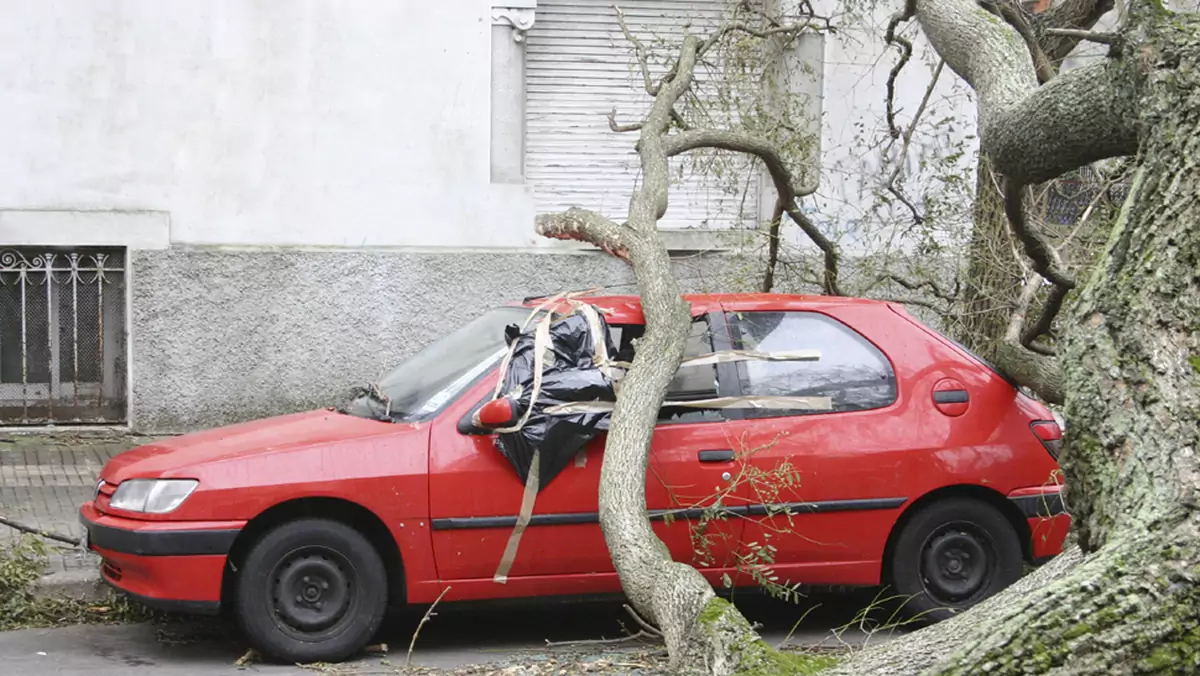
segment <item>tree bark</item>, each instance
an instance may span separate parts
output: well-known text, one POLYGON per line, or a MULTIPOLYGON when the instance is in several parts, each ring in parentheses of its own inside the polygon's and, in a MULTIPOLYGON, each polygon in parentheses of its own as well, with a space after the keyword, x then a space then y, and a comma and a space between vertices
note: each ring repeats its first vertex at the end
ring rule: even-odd
MULTIPOLYGON (((1061 463, 1080 547, 961 617, 854 659, 842 672, 857 674, 1071 674, 1200 673, 1200 289, 1200 123, 1200 18, 1142 7, 1138 23, 1125 34, 1125 59, 1107 67, 1113 72, 1126 69, 1111 91, 1122 91, 1138 114, 1142 165, 1104 253, 1083 290, 1065 334, 1065 384, 1068 430, 1061 463)), ((935 0, 918 9, 918 16, 939 12, 948 2, 935 0)), ((927 30, 944 30, 950 23, 921 21, 927 30)), ((990 139, 1013 138, 1006 132, 990 139)))

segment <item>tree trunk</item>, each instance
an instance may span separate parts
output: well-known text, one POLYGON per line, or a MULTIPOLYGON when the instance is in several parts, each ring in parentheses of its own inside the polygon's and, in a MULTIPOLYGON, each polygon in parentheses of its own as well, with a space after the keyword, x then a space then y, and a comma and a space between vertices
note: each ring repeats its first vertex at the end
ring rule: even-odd
POLYGON ((1013 255, 1007 217, 1005 213, 1003 197, 999 188, 1000 178, 995 176, 985 156, 977 162, 976 191, 967 275, 963 289, 962 306, 963 310, 956 332, 961 342, 983 358, 993 363, 999 362, 998 350, 1019 295, 1023 276, 1021 269, 1013 255))
POLYGON ((701 44, 695 36, 685 38, 672 76, 654 91, 655 100, 640 127, 638 149, 644 178, 641 186, 631 199, 627 224, 617 224, 599 215, 579 209, 538 217, 537 230, 544 237, 585 240, 631 263, 637 281, 646 328, 637 345, 633 362, 620 388, 606 440, 599 487, 599 521, 625 594, 639 613, 662 631, 668 649, 670 669, 675 673, 720 676, 750 672, 791 674, 791 661, 766 645, 733 606, 717 598, 709 582, 694 567, 675 561, 651 527, 644 494, 651 442, 666 389, 682 361, 691 315, 671 270, 669 254, 657 230, 657 223, 668 207, 668 158, 681 148, 667 148, 667 132, 675 103, 689 89, 701 44))
POLYGON ((855 674, 1077 674, 1200 673, 1200 405, 1200 162, 1200 17, 1161 14, 1148 14, 1127 36, 1127 64, 1137 69, 1138 87, 1125 91, 1140 112, 1142 165, 1104 253, 1083 290, 1066 332, 1065 381, 1068 428, 1062 464, 1080 547, 963 616, 861 656, 843 671, 855 674), (954 652, 932 661, 928 656, 949 648, 954 652))

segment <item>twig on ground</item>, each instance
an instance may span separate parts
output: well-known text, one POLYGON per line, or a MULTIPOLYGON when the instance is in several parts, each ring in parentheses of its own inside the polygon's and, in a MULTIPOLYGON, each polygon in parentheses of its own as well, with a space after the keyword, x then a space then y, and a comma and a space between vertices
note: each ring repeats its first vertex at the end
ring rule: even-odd
POLYGON ((411 639, 406 658, 405 667, 408 668, 411 663, 411 659, 417 638, 422 627, 431 617, 435 615, 434 611, 438 603, 451 588, 451 586, 447 586, 439 595, 432 605, 426 611, 415 630, 411 639))
POLYGON ((656 641, 664 640, 662 632, 641 618, 631 606, 623 603, 623 608, 626 612, 641 628, 637 633, 618 638, 608 639, 589 639, 554 642, 546 640, 546 648, 583 646, 590 645, 611 645, 625 643, 644 638, 656 641))
POLYGON ((662 635, 661 631, 651 625, 641 618, 631 606, 627 604, 623 604, 624 610, 646 631, 661 637, 662 635))
POLYGON ((79 539, 64 535, 54 532, 26 525, 16 521, 0 516, 0 524, 27 533, 74 546, 78 546, 82 543, 79 539))
POLYGON ((641 630, 635 634, 629 635, 622 637, 610 639, 588 639, 554 642, 546 640, 546 648, 572 647, 594 645, 615 645, 632 642, 643 638, 655 641, 660 641, 664 638, 659 634, 651 634, 644 630, 641 630))

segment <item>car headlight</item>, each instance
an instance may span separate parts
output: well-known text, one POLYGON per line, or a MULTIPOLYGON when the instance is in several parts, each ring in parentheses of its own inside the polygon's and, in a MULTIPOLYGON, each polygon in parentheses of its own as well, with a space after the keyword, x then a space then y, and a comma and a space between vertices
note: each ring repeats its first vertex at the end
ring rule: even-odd
POLYGON ((152 480, 136 479, 121 482, 109 502, 112 508, 136 512, 159 514, 169 513, 179 507, 198 485, 198 481, 190 479, 166 479, 152 480))

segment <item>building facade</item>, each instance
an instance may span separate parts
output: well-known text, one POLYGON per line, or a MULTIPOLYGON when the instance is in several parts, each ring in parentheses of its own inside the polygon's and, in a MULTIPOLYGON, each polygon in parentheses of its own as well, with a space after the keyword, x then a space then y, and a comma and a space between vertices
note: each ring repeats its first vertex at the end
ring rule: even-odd
MULTIPOLYGON (((632 122, 649 103, 608 0, 460 0, 432 3, 229 0, 62 0, 9 7, 0 42, 0 139, 0 425, 110 423, 149 433, 175 432, 337 403, 350 386, 377 378, 420 347, 487 306, 530 295, 602 286, 629 293, 632 277, 622 264, 579 244, 543 240, 534 233, 534 215, 578 204, 621 219, 638 174, 632 138, 609 130, 607 112, 632 122)), ((728 234, 753 229, 774 198, 752 171, 735 197, 703 175, 679 178, 661 226, 685 286, 698 290, 734 289, 745 275, 728 234)), ((888 67, 881 40, 811 36, 785 57, 812 67, 797 87, 811 95, 823 166, 858 157, 847 141, 859 120, 879 115, 888 67)), ((633 31, 663 40, 720 20, 726 0, 629 0, 621 5, 633 31)), ((817 212, 836 223, 855 200, 853 172, 823 174, 817 212)), ((916 106, 921 86, 901 88, 899 106, 916 106)))

